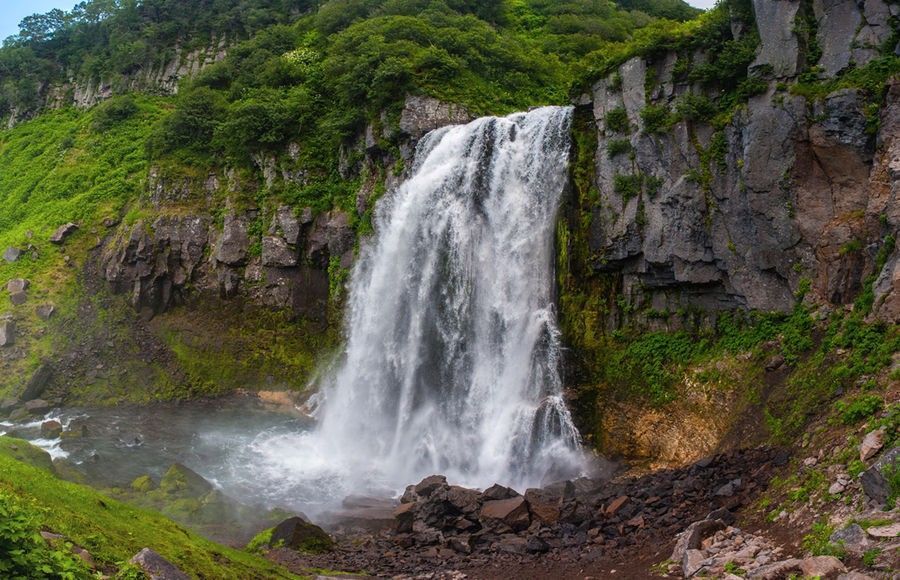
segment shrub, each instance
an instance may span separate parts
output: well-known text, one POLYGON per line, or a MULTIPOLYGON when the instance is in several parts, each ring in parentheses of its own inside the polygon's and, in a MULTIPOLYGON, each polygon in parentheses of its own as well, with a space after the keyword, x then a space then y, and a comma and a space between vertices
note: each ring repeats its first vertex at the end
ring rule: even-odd
POLYGON ((627 201, 636 196, 641 192, 642 179, 640 174, 618 174, 614 176, 614 192, 622 196, 623 200, 627 201))
POLYGON ((633 149, 632 148, 630 141, 626 139, 613 139, 608 142, 607 147, 607 153, 610 159, 629 152, 633 149))
POLYGON ((706 96, 691 94, 685 94, 676 102, 676 112, 681 119, 693 121, 707 121, 713 118, 716 113, 716 107, 712 101, 706 96))
POLYGON ((626 133, 630 132, 630 125, 626 111, 624 107, 621 106, 608 111, 605 117, 605 123, 607 130, 618 133, 626 133))
POLYGON ((648 105, 642 110, 640 114, 643 124, 644 131, 648 133, 662 133, 670 129, 674 123, 675 119, 666 105, 648 105))
POLYGON ((838 401, 835 405, 840 417, 842 423, 846 425, 851 425, 868 418, 880 411, 883 407, 883 403, 882 398, 874 395, 864 395, 854 399, 848 403, 843 401, 838 401))
POLYGON ((133 116, 138 111, 138 107, 133 96, 129 94, 113 98, 97 106, 94 112, 94 118, 92 124, 93 129, 98 132, 103 132, 108 130, 116 124, 126 120, 133 116))

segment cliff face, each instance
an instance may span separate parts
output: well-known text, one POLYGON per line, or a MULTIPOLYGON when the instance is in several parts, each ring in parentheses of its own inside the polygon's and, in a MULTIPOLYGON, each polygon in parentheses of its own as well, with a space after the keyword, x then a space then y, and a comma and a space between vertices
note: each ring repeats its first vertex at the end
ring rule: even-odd
MULTIPOLYGON (((892 84, 883 103, 871 104, 860 90, 846 87, 819 99, 808 98, 791 89, 802 72, 811 39, 798 36, 801 1, 760 1, 753 2, 761 43, 749 74, 761 82, 762 92, 750 98, 726 123, 718 125, 686 115, 663 128, 648 125, 648 109, 673 109, 688 96, 714 99, 719 96, 678 77, 677 67, 685 55, 667 54, 652 59, 634 58, 594 86, 586 103, 596 127, 595 185, 599 200, 591 206, 587 241, 592 271, 612 280, 627 308, 613 308, 605 317, 605 327, 610 330, 629 320, 648 322, 652 326, 678 327, 676 312, 695 311, 709 313, 736 308, 788 312, 802 295, 820 305, 839 306, 851 303, 861 291, 865 277, 876 273, 874 317, 891 323, 900 319, 896 247, 883 271, 874 273, 875 257, 888 234, 896 235, 900 220, 898 200, 898 132, 900 84, 892 84), (610 123, 612 115, 627 114, 627 123, 610 123)), ((813 36, 820 49, 818 82, 825 82, 852 64, 861 67, 875 59, 892 32, 888 24, 897 7, 878 0, 833 2, 813 1, 817 30, 813 36)), ((688 56, 692 65, 704 62, 706 55, 700 50, 688 56)))

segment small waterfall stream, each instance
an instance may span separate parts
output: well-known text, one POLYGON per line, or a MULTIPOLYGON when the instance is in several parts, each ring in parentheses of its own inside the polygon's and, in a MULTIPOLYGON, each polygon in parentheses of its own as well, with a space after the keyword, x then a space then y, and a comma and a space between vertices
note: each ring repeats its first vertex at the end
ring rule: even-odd
POLYGON ((481 118, 467 125, 437 129, 420 142, 409 179, 379 203, 375 239, 365 248, 352 276, 347 325, 348 341, 342 361, 324 378, 318 428, 314 435, 319 456, 353 468, 360 481, 377 481, 389 487, 410 483, 437 472, 458 483, 483 487, 499 482, 521 488, 578 471, 581 465, 579 436, 561 396, 559 336, 552 302, 554 221, 568 176, 571 108, 546 107, 501 118, 481 118))

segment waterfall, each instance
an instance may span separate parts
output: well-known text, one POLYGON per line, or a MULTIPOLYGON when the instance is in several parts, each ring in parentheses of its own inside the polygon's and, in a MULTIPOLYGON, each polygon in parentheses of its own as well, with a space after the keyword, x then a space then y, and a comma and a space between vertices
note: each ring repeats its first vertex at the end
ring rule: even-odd
POLYGON ((377 203, 375 237, 364 245, 351 277, 346 324, 347 342, 339 361, 321 377, 315 429, 301 436, 263 434, 250 446, 254 467, 246 476, 266 484, 262 495, 288 491, 297 502, 322 505, 348 494, 394 492, 431 474, 445 474, 453 483, 482 488, 498 483, 522 489, 581 473, 583 465, 579 436, 561 395, 560 340, 553 306, 555 221, 567 179, 572 108, 546 107, 501 118, 490 117, 428 133, 419 143, 409 178, 377 203))
POLYGON ((552 302, 555 219, 568 174, 571 108, 546 107, 502 118, 481 118, 467 125, 437 129, 419 142, 410 178, 380 202, 376 215, 376 238, 363 251, 351 279, 345 357, 324 382, 319 439, 357 465, 368 465, 390 475, 391 480, 408 483, 437 472, 459 482, 484 486, 498 481, 519 486, 532 484, 579 466, 579 437, 561 395, 559 336, 552 302))

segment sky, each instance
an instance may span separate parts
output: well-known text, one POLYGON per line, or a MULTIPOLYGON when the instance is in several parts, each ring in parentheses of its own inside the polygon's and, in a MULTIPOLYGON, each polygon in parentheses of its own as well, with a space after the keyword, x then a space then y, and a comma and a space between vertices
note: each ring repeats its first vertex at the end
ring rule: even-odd
MULTIPOLYGON (((55 8, 58 8, 69 11, 79 0, 0 0, 0 40, 18 33, 18 23, 26 16, 37 13, 45 13, 55 8)), ((716 0, 687 0, 689 4, 702 8, 708 8, 713 6, 716 0)))

